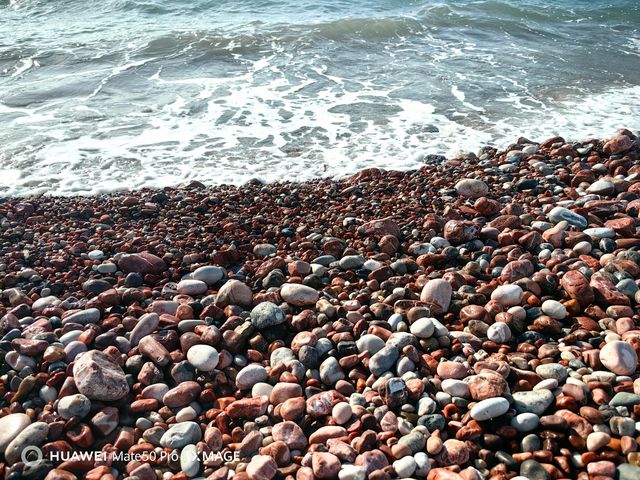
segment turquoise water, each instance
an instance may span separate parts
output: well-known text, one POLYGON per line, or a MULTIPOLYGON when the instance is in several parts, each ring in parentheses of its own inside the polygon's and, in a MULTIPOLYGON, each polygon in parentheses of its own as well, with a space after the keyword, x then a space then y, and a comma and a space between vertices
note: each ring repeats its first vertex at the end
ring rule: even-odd
POLYGON ((0 195, 19 195, 46 192, 86 194, 128 188, 175 185, 195 178, 206 183, 242 183, 250 179, 287 180, 346 174, 364 167, 416 168, 427 154, 452 154, 459 150, 476 150, 485 143, 504 145, 521 135, 540 140, 557 132, 577 140, 592 136, 608 136, 621 127, 640 129, 640 3, 636 1, 365 1, 228 1, 106 0, 101 2, 72 0, 0 0, 0 195))

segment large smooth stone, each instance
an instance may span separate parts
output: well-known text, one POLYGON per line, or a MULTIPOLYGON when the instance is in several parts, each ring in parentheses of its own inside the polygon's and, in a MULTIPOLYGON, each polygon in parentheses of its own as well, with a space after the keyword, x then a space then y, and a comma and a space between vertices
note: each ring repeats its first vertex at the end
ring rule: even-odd
POLYGON ((5 450, 5 458, 9 464, 13 464, 21 460, 21 453, 26 447, 35 446, 39 446, 44 443, 47 437, 49 426, 47 423, 41 422, 37 422, 29 425, 15 436, 15 437, 7 446, 5 450))
POLYGON ((267 380, 268 376, 268 372, 262 365, 253 363, 255 364, 249 364, 239 371, 236 377, 236 386, 241 390, 245 390, 250 388, 257 383, 267 380))
POLYGON ((439 314, 446 313, 449 309, 452 293, 452 287, 446 280, 440 279, 434 279, 427 282, 423 288, 420 297, 421 301, 438 307, 442 311, 438 312, 433 312, 439 314))
POLYGON ((631 375, 635 373, 638 361, 637 354, 631 345, 622 341, 613 341, 606 344, 601 350, 599 356, 601 362, 610 371, 619 375, 631 375))
POLYGON ((224 276, 226 272, 221 267, 215 266, 202 266, 197 269, 191 274, 191 278, 205 282, 208 285, 213 285, 220 281, 224 276))
POLYGON ((14 438, 31 423, 30 417, 23 413, 14 413, 1 418, 0 419, 0 453, 4 453, 5 449, 14 438))
POLYGON ((562 222, 560 221, 565 221, 572 225, 576 226, 581 230, 585 229, 588 225, 587 220, 582 216, 566 208, 558 206, 554 208, 549 212, 548 217, 550 221, 556 224, 562 222))
POLYGON ((190 421, 179 423, 169 428, 162 436, 159 443, 164 447, 169 448, 181 448, 187 445, 197 443, 201 438, 202 434, 199 424, 190 421))
POLYGON ((203 281, 195 279, 185 279, 180 281, 177 285, 177 289, 180 294, 192 296, 197 295, 201 295, 206 294, 208 289, 207 284, 203 281))
POLYGON ((140 252, 142 253, 126 254, 121 257, 118 262, 118 266, 126 273, 134 272, 144 274, 160 274, 168 268, 165 262, 160 258, 148 252, 140 252))
POLYGON ((476 179, 463 179, 456 183, 455 188, 458 194, 465 197, 474 198, 485 196, 488 192, 488 185, 484 181, 476 179))
POLYGON ((283 284, 280 290, 280 294, 283 300, 287 303, 294 306, 299 306, 314 305, 317 301, 319 297, 319 292, 309 286, 298 284, 283 284))
POLYGON ((514 406, 518 413, 533 413, 539 416, 541 416, 544 412, 553 402, 555 397, 551 391, 547 390, 536 390, 530 391, 517 392, 513 394, 514 406))
POLYGON ((219 353, 215 348, 208 345, 194 345, 187 351, 187 359, 193 366, 202 371, 209 372, 214 370, 218 364, 219 360, 219 353))
POLYGON ((217 294, 215 304, 220 307, 223 308, 229 305, 237 305, 245 307, 250 306, 252 302, 252 292, 250 288, 242 282, 235 279, 230 279, 220 289, 217 294))
POLYGON ((491 299, 495 301, 501 305, 507 307, 519 305, 522 299, 524 293, 521 287, 517 285, 508 284, 510 285, 503 285, 498 287, 493 291, 491 295, 491 299))
POLYGON ((91 350, 77 357, 74 363, 73 372, 74 380, 79 392, 92 400, 113 401, 118 400, 126 396, 129 392, 129 386, 124 373, 120 367, 106 354, 97 350, 91 350))
POLYGON ((97 308, 90 308, 85 310, 77 312, 73 314, 66 317, 62 320, 62 324, 73 323, 84 325, 97 323, 100 319, 101 313, 97 308))
POLYGON ((259 330, 284 323, 286 319, 284 311, 277 305, 271 302, 262 302, 253 308, 250 314, 252 325, 259 330))
POLYGON ((369 368, 372 374, 378 377, 392 368, 399 357, 399 352, 398 348, 392 345, 386 346, 371 357, 369 361, 369 368))

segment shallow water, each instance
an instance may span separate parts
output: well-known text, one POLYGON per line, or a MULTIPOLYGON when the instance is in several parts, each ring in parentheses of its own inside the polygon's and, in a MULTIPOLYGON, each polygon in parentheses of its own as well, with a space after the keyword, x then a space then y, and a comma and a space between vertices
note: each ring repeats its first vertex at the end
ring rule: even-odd
POLYGON ((415 168, 427 154, 451 154, 459 150, 476 150, 484 144, 503 145, 522 135, 538 141, 557 133, 575 139, 611 135, 620 127, 640 129, 640 4, 635 1, 483 1, 319 0, 312 2, 241 0, 225 1, 109 0, 94 2, 75 0, 0 0, 0 196, 42 193, 87 194, 126 188, 172 186, 195 178, 206 183, 242 183, 254 177, 269 181, 345 174, 364 167, 415 168))

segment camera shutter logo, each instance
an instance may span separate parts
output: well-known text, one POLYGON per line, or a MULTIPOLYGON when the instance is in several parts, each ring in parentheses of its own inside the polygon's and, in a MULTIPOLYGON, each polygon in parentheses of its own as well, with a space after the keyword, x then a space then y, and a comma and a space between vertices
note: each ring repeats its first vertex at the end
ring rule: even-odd
POLYGON ((43 453, 41 449, 35 446, 27 446, 22 450, 21 455, 21 460, 27 465, 37 462, 43 459, 43 453), (29 457, 33 457, 34 454, 36 459, 29 459, 29 457))

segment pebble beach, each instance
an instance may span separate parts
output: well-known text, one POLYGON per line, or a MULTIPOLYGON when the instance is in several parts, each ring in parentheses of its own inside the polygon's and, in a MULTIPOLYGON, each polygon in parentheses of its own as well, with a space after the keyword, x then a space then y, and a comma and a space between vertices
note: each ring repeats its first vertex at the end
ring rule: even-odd
POLYGON ((427 157, 419 170, 397 171, 368 168, 347 178, 212 187, 195 180, 176 188, 148 189, 86 197, 41 196, 0 198, 0 478, 11 480, 188 480, 385 480, 396 479, 461 480, 640 479, 640 371, 640 138, 627 129, 608 138, 570 142, 561 137, 538 141, 522 138, 505 149, 487 148, 455 158, 427 157))

